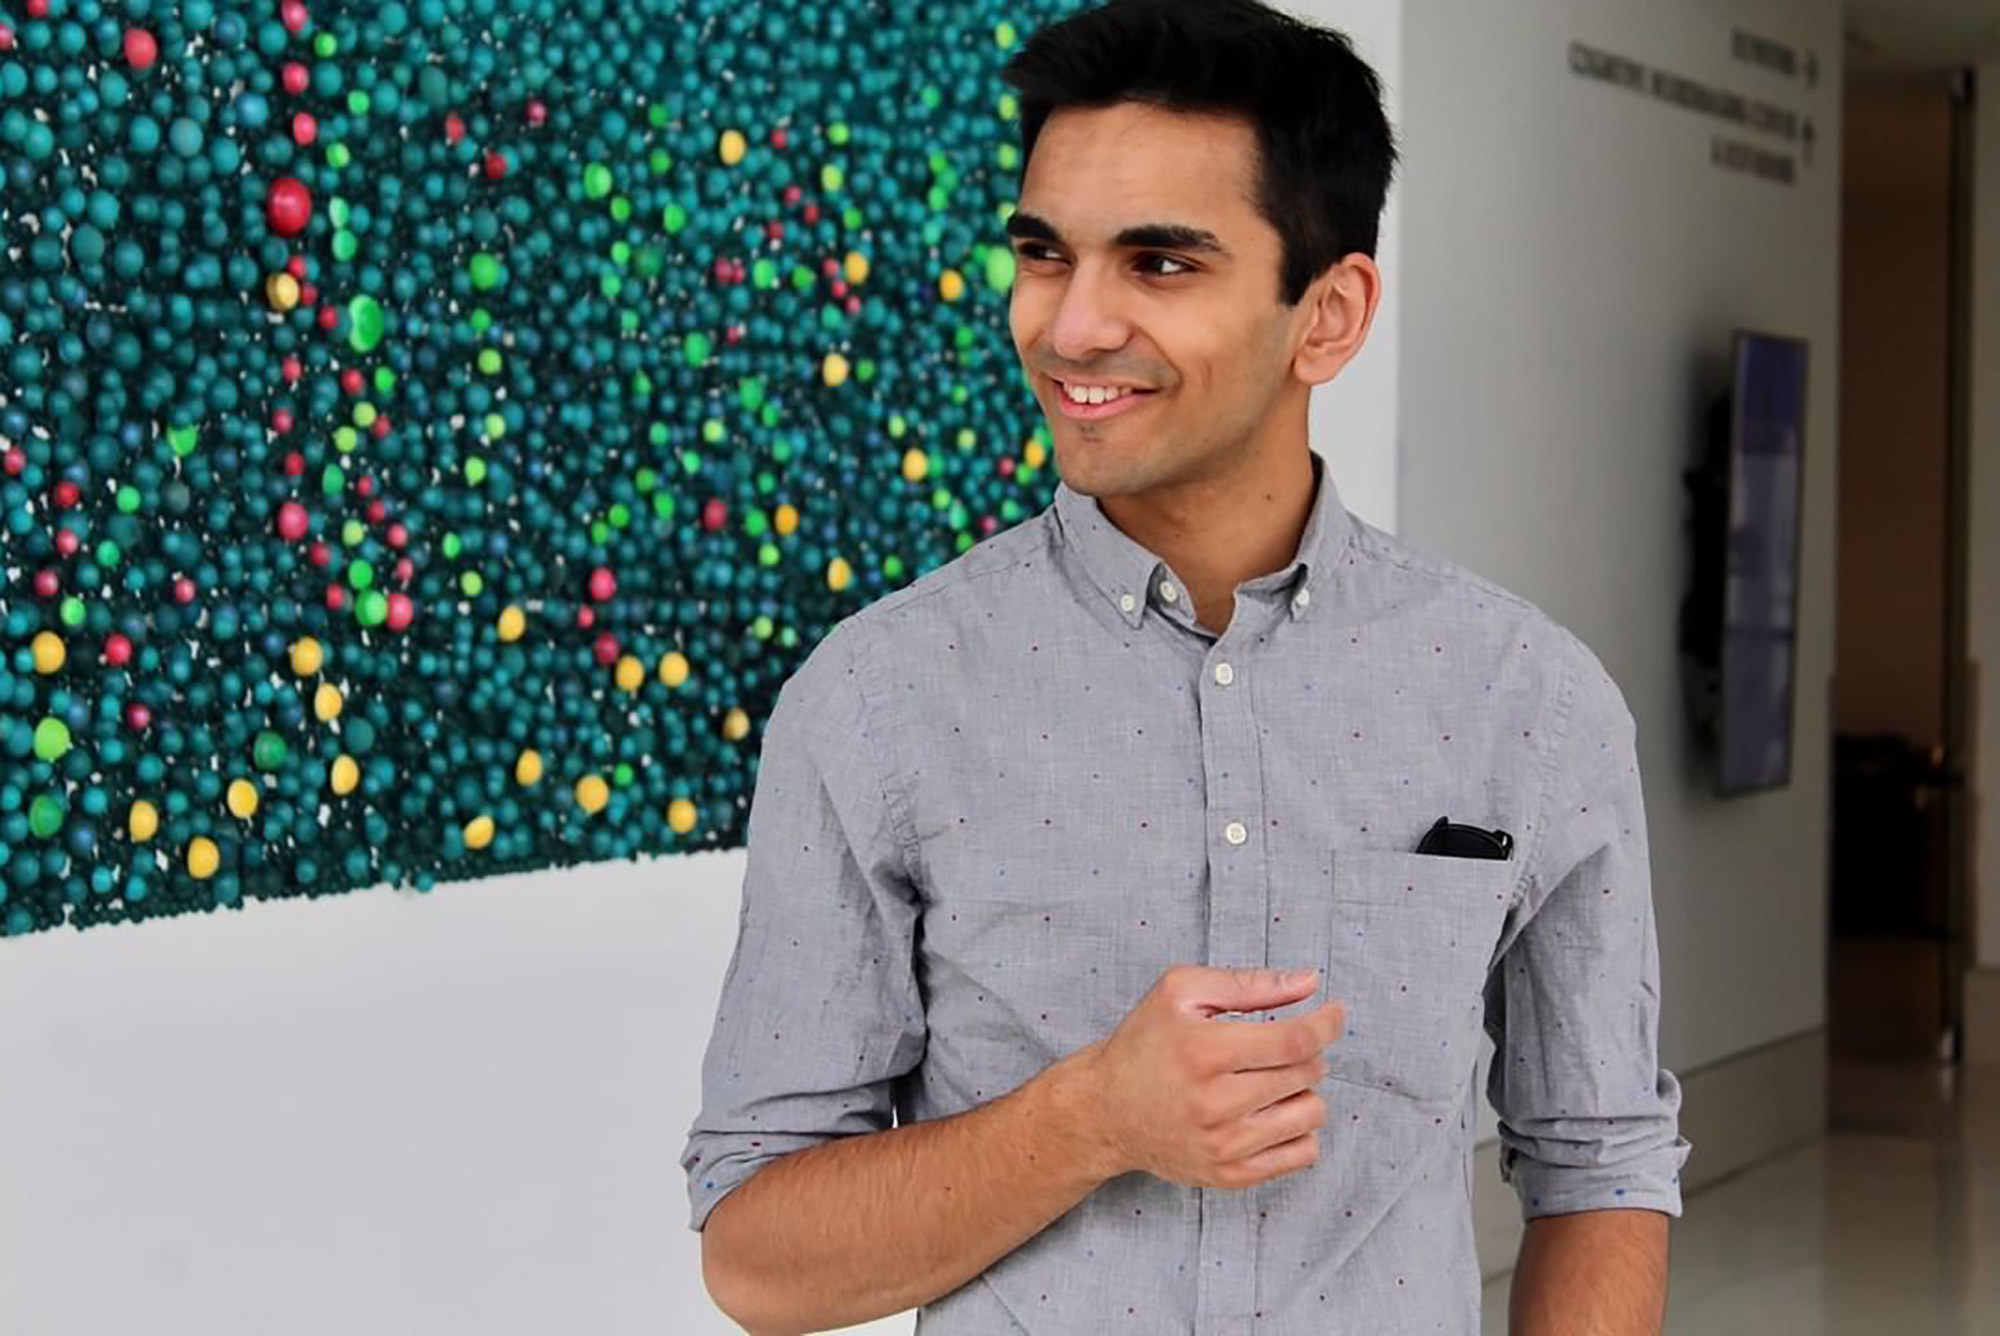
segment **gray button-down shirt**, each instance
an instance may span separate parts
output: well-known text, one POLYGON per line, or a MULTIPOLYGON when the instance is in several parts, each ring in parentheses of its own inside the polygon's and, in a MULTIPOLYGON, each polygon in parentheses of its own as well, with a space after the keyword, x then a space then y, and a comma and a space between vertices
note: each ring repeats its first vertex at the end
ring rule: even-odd
POLYGON ((1063 483, 1046 510, 839 622, 782 688, 766 726, 752 804, 739 930, 702 1069, 703 1101, 683 1154, 696 1230, 721 1197, 772 1160, 829 1139, 960 1113, 1008 1092, 1072 1051, 1108 1035, 1172 964, 1321 969, 1317 994, 1258 1018, 1289 1017, 1341 998, 1348 1028, 1329 1049, 1320 1162, 1242 1191, 1184 1186, 1138 1171, 1116 1177, 975 1279, 919 1310, 922 1336, 1193 1333, 1197 1336, 1477 1333, 1480 1284, 1470 1219, 1481 1028, 1498 1044, 1485 1089, 1500 1118, 1501 1168, 1528 1216, 1622 1207, 1680 1213, 1679 1083, 1657 1064, 1658 964, 1634 724, 1619 691, 1591 650, 1523 599, 1365 523, 1346 510, 1315 452, 1316 497, 1294 561, 1239 586, 1225 633, 1201 628, 1179 575, 1063 483), (1426 828, 1441 816, 1515 834, 1511 861, 1415 854, 1426 828))

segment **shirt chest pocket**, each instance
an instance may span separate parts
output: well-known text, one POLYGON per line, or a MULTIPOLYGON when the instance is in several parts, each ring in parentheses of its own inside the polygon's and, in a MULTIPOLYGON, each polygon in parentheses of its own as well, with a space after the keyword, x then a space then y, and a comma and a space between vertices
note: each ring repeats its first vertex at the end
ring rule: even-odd
POLYGON ((1520 870, 1516 862, 1381 851, 1333 851, 1329 951, 1324 977, 1325 996, 1343 1002, 1347 1020, 1344 1034, 1327 1050, 1328 1077, 1425 1103, 1451 1104, 1476 1066, 1483 1014, 1483 991, 1492 955, 1520 870))

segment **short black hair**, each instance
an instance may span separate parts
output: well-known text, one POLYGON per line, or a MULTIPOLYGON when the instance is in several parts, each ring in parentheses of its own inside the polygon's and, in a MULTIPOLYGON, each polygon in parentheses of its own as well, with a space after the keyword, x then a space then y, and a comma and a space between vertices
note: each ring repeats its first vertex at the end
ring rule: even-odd
POLYGON ((1257 204, 1282 239, 1281 298, 1295 306, 1313 280, 1348 253, 1375 254, 1381 215, 1397 160, 1396 142, 1383 105, 1381 80, 1341 32, 1304 23, 1253 0, 1112 0, 1039 29, 1003 69, 1003 79, 1019 92, 1023 172, 1046 121, 1056 110, 1138 101, 1173 110, 1241 115, 1254 125, 1261 151, 1257 204))

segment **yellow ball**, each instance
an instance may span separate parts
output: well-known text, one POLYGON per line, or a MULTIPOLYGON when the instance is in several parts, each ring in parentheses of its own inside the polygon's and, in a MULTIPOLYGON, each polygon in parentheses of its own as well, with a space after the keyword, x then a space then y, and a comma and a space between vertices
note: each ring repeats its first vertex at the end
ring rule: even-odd
POLYGON ((857 251, 850 251, 845 258, 844 269, 846 280, 852 285, 860 285, 869 277, 871 265, 868 257, 857 251))
POLYGON ((492 841, 495 831, 494 821, 490 815, 481 815, 465 825, 462 832, 464 843, 468 849, 477 850, 486 848, 492 841))
POLYGON ((748 145, 746 137, 738 130, 731 129, 723 131, 718 143, 718 153, 721 160, 725 165, 734 166, 742 162, 747 152, 748 145))
POLYGON ((928 474, 928 455, 923 449, 913 447, 906 452, 902 460, 901 471, 905 479, 911 482, 921 482, 928 474))
POLYGON ((519 606, 509 605, 500 614, 497 624, 497 632, 502 642, 512 642, 518 640, 525 632, 526 618, 524 611, 519 606))
POLYGON ((750 733, 751 722, 747 713, 739 707, 729 709, 725 717, 722 730, 724 737, 730 741, 739 741, 750 733))
POLYGON ((618 687, 629 693, 635 693, 640 690, 645 678, 645 671, 642 663, 636 656, 626 655, 619 660, 615 670, 615 679, 618 687))
POLYGON ((693 802, 685 798, 676 798, 669 803, 666 814, 670 828, 677 834, 686 834, 694 828, 697 818, 697 809, 693 802))
POLYGON ((316 716, 321 722, 330 722, 339 716, 344 706, 344 697, 340 690, 329 683, 323 682, 317 688, 314 698, 314 708, 316 716))
POLYGON ((532 749, 524 749, 517 759, 515 770, 515 778, 520 785, 529 786, 539 782, 543 774, 543 762, 538 752, 532 749))
POLYGON ((187 852, 187 869, 195 879, 204 880, 212 876, 218 869, 220 862, 219 848, 207 837, 197 837, 190 842, 187 852))
POLYGON ((277 271, 268 276, 265 286, 265 293, 268 304, 276 311, 289 312, 297 306, 301 296, 301 290, 298 282, 289 272, 277 271))
POLYGON ((1033 439, 1028 442, 1024 448, 1024 463, 1031 468, 1040 468, 1046 460, 1046 449, 1038 439, 1033 439))
POLYGON ((145 842, 151 840, 157 832, 159 823, 158 810, 147 800, 135 800, 128 811, 128 832, 135 842, 145 842))
POLYGON ((845 357, 837 353, 829 353, 824 359, 822 371, 824 383, 829 387, 839 387, 847 381, 850 373, 850 365, 845 357))
POLYGON ((343 754, 335 758, 330 767, 329 780, 330 786, 335 794, 344 796, 354 791, 358 785, 360 774, 358 763, 350 756, 343 754))
POLYGON ((323 665, 324 656, 322 648, 317 640, 311 637, 305 637, 293 643, 290 649, 290 662, 295 675, 303 677, 317 673, 323 665))
POLYGON ((776 532, 782 536, 788 536, 797 531, 799 514, 796 508, 789 504, 783 504, 776 508, 773 521, 776 532))
POLYGON ((232 814, 239 818, 246 820, 255 814, 259 804, 259 794, 255 785, 248 780, 239 778, 229 785, 226 796, 227 805, 232 814))
POLYGON ((61 638, 52 632, 44 630, 33 637, 32 650, 34 667, 37 672, 44 675, 52 674, 60 670, 66 661, 66 647, 61 638))
POLYGON ((575 787, 575 798, 587 813, 595 813, 603 809, 608 802, 609 792, 608 784, 601 776, 591 774, 581 777, 575 787))
POLYGON ((940 295, 945 302, 957 302, 965 296, 966 286, 964 276, 954 269, 947 269, 941 274, 938 285, 940 295))
POLYGON ((678 687, 688 679, 691 670, 689 660, 680 651, 670 651, 661 658, 658 667, 658 678, 664 684, 670 687, 678 687))
POLYGON ((852 581, 852 568, 844 558, 835 557, 830 561, 827 572, 827 582, 830 589, 836 592, 846 589, 852 581))

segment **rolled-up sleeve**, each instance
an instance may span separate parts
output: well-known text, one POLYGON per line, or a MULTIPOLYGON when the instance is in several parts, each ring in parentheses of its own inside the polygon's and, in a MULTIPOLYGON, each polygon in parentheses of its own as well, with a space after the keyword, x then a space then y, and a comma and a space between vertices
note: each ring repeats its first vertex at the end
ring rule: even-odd
POLYGON ((912 954, 920 901, 908 873, 907 832, 886 792, 857 659, 862 626, 852 616, 824 637, 780 690, 763 735, 747 831, 747 861, 735 948, 726 969, 702 1071, 701 1105, 680 1161, 688 1177, 691 1229, 699 1231, 720 1199, 771 1161, 835 1138, 880 1131, 892 1125, 892 1084, 920 1062, 928 1035, 912 954))
POLYGON ((1487 981, 1486 1025, 1496 1044, 1487 1091, 1499 1119, 1500 1172, 1520 1197, 1524 1218, 1612 1208, 1641 1208, 1681 1215, 1680 1171, 1692 1148, 1679 1132, 1680 1083, 1656 1059, 1660 974, 1634 721, 1616 684, 1583 643, 1566 636, 1566 668, 1554 709, 1541 811, 1523 851, 1529 863, 1507 943, 1487 981))

